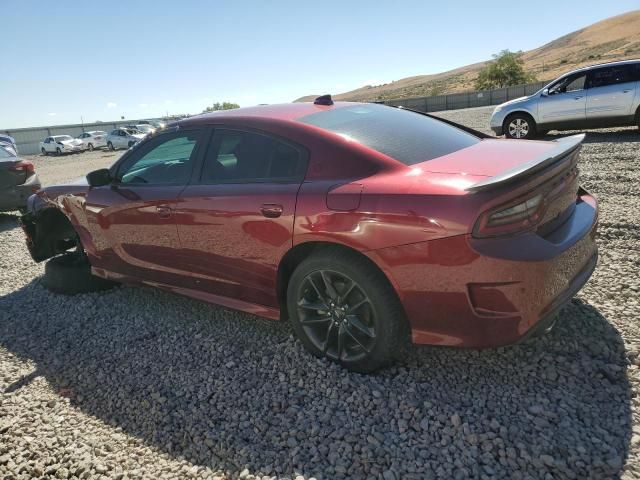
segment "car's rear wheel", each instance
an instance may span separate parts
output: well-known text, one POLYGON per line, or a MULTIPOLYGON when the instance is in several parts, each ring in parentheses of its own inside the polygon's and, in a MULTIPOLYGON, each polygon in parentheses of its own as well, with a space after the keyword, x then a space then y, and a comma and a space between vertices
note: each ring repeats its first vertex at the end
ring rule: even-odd
POLYGON ((41 152, 43 156, 47 156, 48 155, 47 151, 43 148, 41 148, 41 152))
POLYGON ((108 150, 113 151, 114 151, 114 147, 112 143, 112 142, 109 141, 107 144, 108 150))
POLYGON ((407 335, 405 315, 396 294, 384 275, 369 261, 349 252, 327 248, 323 253, 313 256, 300 263, 292 275, 287 289, 287 306, 293 329, 305 348, 317 357, 324 357, 341 364, 350 370, 360 372, 370 372, 389 364, 403 351, 407 335))
POLYGON ((80 252, 70 252, 53 258, 48 261, 45 266, 45 272, 41 283, 49 290, 55 293, 71 295, 105 290, 114 287, 117 283, 92 275, 90 265, 84 253, 80 252))
POLYGON ((518 139, 531 139, 536 137, 536 127, 535 122, 531 116, 523 113, 517 113, 510 115, 506 118, 503 126, 503 130, 507 138, 518 139))
POLYGON ((93 151, 94 149, 94 147, 92 143, 89 143, 88 145, 88 149, 89 151, 93 151))
POLYGON ((57 155, 61 155, 62 153, 61 149, 59 147, 57 148, 56 149, 56 153, 57 155))

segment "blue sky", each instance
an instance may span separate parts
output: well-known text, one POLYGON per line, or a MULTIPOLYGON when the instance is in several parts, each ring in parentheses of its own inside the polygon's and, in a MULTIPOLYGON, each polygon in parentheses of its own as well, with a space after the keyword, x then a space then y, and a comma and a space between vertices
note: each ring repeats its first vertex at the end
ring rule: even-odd
POLYGON ((639 0, 618 0, 611 2, 589 0, 543 3, 512 9, 489 2, 463 1, 432 2, 415 0, 371 1, 328 0, 264 1, 163 1, 92 2, 59 0, 55 2, 5 1, 1 8, 0 43, 4 52, 0 75, 0 128, 72 123, 114 120, 122 115, 132 119, 180 113, 197 113, 215 101, 234 101, 242 106, 291 101, 305 94, 346 91, 367 84, 377 84, 413 75, 435 73, 486 59, 503 48, 527 50, 602 19, 637 8, 639 0))

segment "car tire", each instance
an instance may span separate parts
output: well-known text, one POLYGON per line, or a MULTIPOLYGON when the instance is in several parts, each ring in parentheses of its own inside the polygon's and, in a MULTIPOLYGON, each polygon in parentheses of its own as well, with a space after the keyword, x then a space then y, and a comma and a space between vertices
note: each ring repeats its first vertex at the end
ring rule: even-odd
POLYGON ((56 149, 56 153, 57 155, 61 155, 62 153, 61 149, 59 147, 57 148, 56 149))
POLYGON ((329 248, 306 259, 297 266, 289 281, 287 291, 287 307, 293 330, 305 348, 315 356, 327 358, 344 366, 349 370, 366 374, 390 364, 404 351, 408 337, 406 315, 395 292, 385 275, 367 259, 353 253, 339 249, 329 248))
POLYGON ((89 143, 88 145, 88 149, 90 152, 94 150, 94 147, 92 143, 89 143))
POLYGON ((70 295, 100 291, 112 288, 117 285, 117 283, 92 275, 90 265, 85 255, 77 252, 72 252, 54 257, 47 262, 45 266, 45 272, 41 282, 47 289, 55 293, 70 295))
POLYGON ((136 142, 130 141, 128 143, 128 148, 131 148, 135 143, 136 142))
POLYGON ((43 156, 47 156, 48 154, 48 152, 43 148, 41 148, 41 152, 43 156))
POLYGON ((115 150, 113 145, 112 142, 108 142, 107 145, 109 151, 113 151, 115 150))
POLYGON ((507 116, 503 124, 503 130, 506 138, 517 139, 532 139, 536 137, 537 131, 535 122, 531 116, 525 113, 515 113, 507 116))

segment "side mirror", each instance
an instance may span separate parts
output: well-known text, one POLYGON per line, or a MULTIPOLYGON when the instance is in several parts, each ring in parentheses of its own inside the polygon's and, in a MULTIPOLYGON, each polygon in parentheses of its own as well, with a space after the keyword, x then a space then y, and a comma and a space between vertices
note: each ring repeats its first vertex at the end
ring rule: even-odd
POLYGON ((549 96, 549 90, 550 89, 546 88, 542 91, 541 95, 542 97, 546 97, 549 96))
POLYGON ((93 187, 97 187, 107 185, 112 181, 109 170, 105 168, 106 169, 101 169, 90 172, 86 177, 88 182, 89 186, 93 187))

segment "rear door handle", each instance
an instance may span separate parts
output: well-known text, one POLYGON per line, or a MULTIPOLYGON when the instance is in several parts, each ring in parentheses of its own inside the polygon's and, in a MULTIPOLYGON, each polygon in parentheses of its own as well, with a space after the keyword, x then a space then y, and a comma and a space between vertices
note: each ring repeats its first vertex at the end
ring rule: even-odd
POLYGON ((623 90, 623 93, 628 93, 632 91, 631 89, 627 89, 623 90))
POLYGON ((156 207, 156 211, 158 214, 160 218, 170 218, 172 213, 172 209, 169 206, 165 205, 160 205, 156 207))
POLYGON ((263 204, 260 209, 263 216, 267 218, 277 218, 281 216, 283 212, 283 206, 278 204, 263 204))

